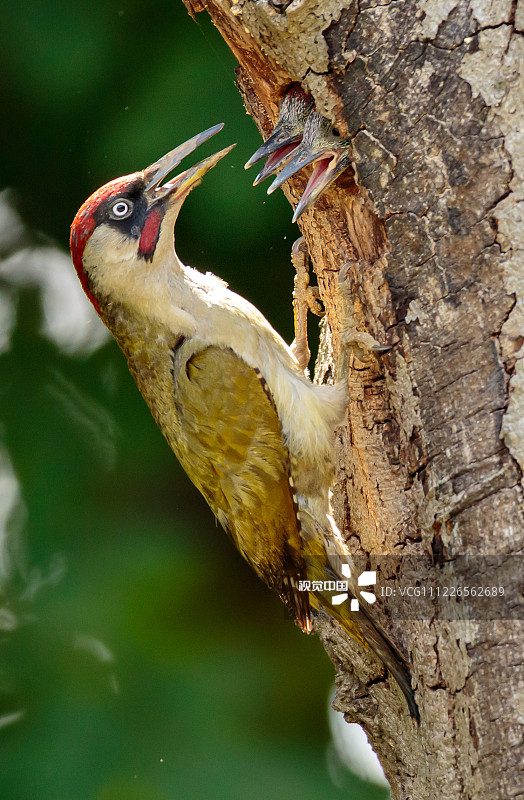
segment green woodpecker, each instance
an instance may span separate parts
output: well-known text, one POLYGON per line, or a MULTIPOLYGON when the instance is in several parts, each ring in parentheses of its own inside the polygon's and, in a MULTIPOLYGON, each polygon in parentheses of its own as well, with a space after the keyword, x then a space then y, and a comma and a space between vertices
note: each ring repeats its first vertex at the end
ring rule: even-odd
POLYGON ((277 122, 270 136, 257 150, 245 164, 246 170, 263 158, 267 158, 265 165, 254 180, 253 185, 256 185, 273 173, 289 161, 296 151, 302 139, 306 122, 314 107, 311 95, 305 94, 299 85, 294 85, 287 92, 282 101, 277 122))
POLYGON ((342 138, 334 129, 330 121, 314 110, 314 104, 311 96, 303 91, 299 85, 293 85, 286 93, 281 103, 279 116, 276 125, 268 139, 261 145, 245 165, 246 169, 263 158, 267 158, 266 164, 254 180, 255 185, 284 167, 266 192, 270 194, 293 175, 308 165, 313 164, 312 173, 291 220, 295 222, 348 167, 352 161, 351 138, 342 138))
POLYGON ((266 583, 280 595, 304 631, 311 632, 311 610, 322 606, 362 643, 367 643, 393 674, 406 697, 412 716, 418 716, 406 663, 364 607, 351 612, 348 595, 334 600, 326 581, 349 581, 349 595, 355 597, 359 590, 347 551, 329 511, 329 491, 334 475, 333 441, 335 427, 343 418, 346 401, 343 387, 313 385, 304 375, 290 349, 256 308, 229 289, 221 279, 183 265, 174 250, 174 226, 184 199, 205 173, 232 149, 227 147, 164 183, 163 179, 192 151, 222 128, 220 124, 194 137, 142 171, 111 181, 93 194, 78 211, 71 228, 71 252, 84 290, 126 357, 131 372, 161 431, 181 464, 243 556, 266 583))

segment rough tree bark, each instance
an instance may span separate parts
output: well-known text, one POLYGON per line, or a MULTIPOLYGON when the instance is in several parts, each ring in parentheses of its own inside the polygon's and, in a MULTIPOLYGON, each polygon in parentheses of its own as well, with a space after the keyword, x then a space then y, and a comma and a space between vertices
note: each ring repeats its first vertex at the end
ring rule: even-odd
MULTIPOLYGON (((377 603, 376 614, 411 661, 421 717, 418 728, 410 720, 401 697, 375 660, 324 618, 316 626, 337 669, 337 708, 364 726, 383 765, 395 798, 524 798, 522 745, 524 714, 521 589, 515 594, 515 575, 524 543, 521 478, 524 465, 524 258, 524 145, 520 134, 524 127, 524 0, 293 0, 185 0, 191 13, 207 10, 238 60, 238 84, 249 112, 266 136, 276 120, 280 98, 293 81, 312 91, 317 107, 345 135, 353 136, 354 165, 299 223, 308 244, 326 311, 325 339, 316 377, 347 379, 350 393, 347 425, 339 440, 339 476, 334 495, 336 517, 355 555, 395 554, 403 559, 382 561, 383 581, 392 577, 425 587, 438 575, 443 581, 458 557, 473 556, 465 584, 482 586, 507 584, 504 612, 462 611, 460 598, 448 605, 432 597, 424 612, 404 619, 399 604, 377 603), (377 357, 365 345, 372 338, 392 350, 377 357), (430 555, 435 568, 424 574, 421 558, 430 555)), ((284 188, 289 199, 296 204, 307 178, 300 174, 284 188)))

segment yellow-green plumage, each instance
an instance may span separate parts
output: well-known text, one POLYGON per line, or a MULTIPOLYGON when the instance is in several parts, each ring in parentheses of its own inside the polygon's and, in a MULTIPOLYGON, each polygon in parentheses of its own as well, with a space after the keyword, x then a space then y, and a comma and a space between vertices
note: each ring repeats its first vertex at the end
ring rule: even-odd
MULTIPOLYGON (((212 156, 163 186, 157 184, 180 154, 178 148, 144 171, 112 182, 95 193, 78 212, 72 227, 72 252, 83 286, 125 355, 132 374, 159 427, 193 483, 199 489, 243 556, 269 586, 278 592, 304 630, 311 631, 311 608, 323 607, 359 642, 369 644, 395 677, 405 695, 412 715, 418 716, 405 660, 365 609, 352 613, 348 603, 333 607, 328 591, 300 589, 300 581, 344 580, 341 564, 352 560, 329 512, 329 488, 334 478, 334 427, 341 422, 346 404, 343 388, 314 386, 305 377, 291 351, 258 310, 213 276, 200 273, 180 263, 173 246, 173 226, 188 189, 226 152, 212 156)), ((349 596, 359 593, 354 579, 349 585, 349 596)), ((194 149, 198 136, 181 147, 194 149)))
POLYGON ((264 581, 280 594, 302 627, 310 631, 308 594, 297 590, 299 581, 306 578, 296 506, 290 484, 289 453, 284 444, 280 420, 262 375, 237 356, 231 349, 203 345, 194 340, 166 342, 166 332, 135 320, 134 324, 127 320, 124 309, 113 309, 106 320, 128 360, 130 370, 157 423, 190 479, 203 495, 223 527, 230 535, 237 548, 264 581), (135 334, 129 337, 130 325, 135 334))
POLYGON ((370 646, 388 667, 409 699, 412 695, 404 659, 362 607, 358 612, 349 610, 349 602, 341 606, 333 606, 329 592, 317 591, 309 593, 299 590, 300 580, 319 581, 343 579, 339 564, 351 559, 337 531, 313 514, 305 496, 294 496, 295 479, 274 401, 260 371, 249 366, 230 349, 211 346, 181 337, 170 342, 166 338, 167 332, 136 319, 129 320, 122 309, 107 320, 128 360, 129 367, 160 428, 190 479, 203 495, 220 523, 230 535, 238 550, 268 586, 279 593, 303 630, 309 632, 311 608, 323 608, 340 622, 350 635, 364 645, 370 646))

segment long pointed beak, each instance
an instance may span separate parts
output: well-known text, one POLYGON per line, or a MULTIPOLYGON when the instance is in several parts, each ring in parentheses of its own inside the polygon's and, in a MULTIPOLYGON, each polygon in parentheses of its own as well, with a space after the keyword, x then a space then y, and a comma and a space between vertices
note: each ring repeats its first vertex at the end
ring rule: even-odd
POLYGON ((207 172, 211 169, 226 155, 231 151, 235 144, 225 148, 178 175, 165 184, 161 185, 162 180, 180 164, 182 160, 199 146, 221 130, 225 124, 221 123, 198 134, 177 147, 148 167, 143 172, 146 183, 145 193, 151 203, 173 194, 178 198, 196 185, 207 172))
POLYGON ((237 145, 233 144, 208 157, 182 173, 160 187, 156 189, 156 198, 160 199, 168 195, 172 195, 177 198, 185 194, 197 185, 205 174, 209 171, 225 156, 237 145))
POLYGON ((291 159, 296 152, 299 146, 300 140, 296 140, 291 142, 288 144, 281 147, 275 152, 268 157, 264 166, 258 174, 253 182, 254 187, 267 177, 275 173, 291 159))
POLYGON ((287 148, 291 145, 295 146, 301 140, 304 128, 291 131, 281 127, 277 124, 273 132, 269 137, 255 152, 246 163, 244 167, 246 170, 262 159, 272 155, 283 148, 287 148))
MULTIPOLYGON (((324 152, 326 148, 326 142, 331 135, 331 123, 318 112, 311 113, 305 126, 303 138, 294 156, 269 187, 267 191, 268 195, 272 193, 294 174, 321 156, 324 152)), ((333 146, 333 142, 329 143, 333 146)))
MULTIPOLYGON (((276 157, 272 165, 273 171, 288 159, 291 152, 300 141, 303 134, 306 121, 314 106, 313 98, 298 86, 293 86, 287 93, 282 102, 278 119, 273 131, 267 140, 258 148, 245 165, 245 170, 262 159, 275 155, 276 157)), ((255 185, 267 175, 272 174, 271 170, 265 172, 268 163, 255 180, 255 185), (264 176, 260 177, 264 171, 264 176)))
POLYGON ((337 178, 341 174, 345 171, 352 161, 352 155, 351 150, 342 151, 338 150, 326 155, 317 160, 314 166, 313 172, 302 195, 293 215, 292 222, 296 222, 299 218, 337 178))
POLYGON ((307 146, 302 143, 298 148, 294 156, 270 185, 267 190, 267 194, 271 194, 286 181, 300 170, 321 156, 316 150, 312 152, 307 146))
POLYGON ((312 112, 309 117, 305 127, 303 139, 292 158, 268 188, 267 193, 271 194, 287 180, 307 165, 315 162, 314 169, 299 203, 293 217, 293 221, 297 220, 315 201, 351 163, 351 148, 349 139, 341 139, 333 133, 331 122, 317 112, 312 112))

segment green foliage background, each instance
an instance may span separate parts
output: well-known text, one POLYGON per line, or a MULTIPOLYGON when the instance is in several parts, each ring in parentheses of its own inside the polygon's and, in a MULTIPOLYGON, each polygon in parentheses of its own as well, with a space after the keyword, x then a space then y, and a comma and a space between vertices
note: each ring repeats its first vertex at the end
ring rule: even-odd
MULTIPOLYGON (((330 752, 325 710, 333 669, 317 640, 303 636, 234 550, 159 434, 127 371, 124 360, 112 340, 89 356, 66 356, 40 334, 41 298, 37 289, 22 289, 17 296, 17 320, 10 350, 0 356, 0 436, 21 486, 25 516, 10 521, 11 570, 5 570, 1 599, 0 732, 0 796, 6 800, 51 800, 284 799, 379 798, 385 794, 343 773, 330 752), (21 712, 17 723, 6 725, 7 715, 21 712)), ((244 173, 243 164, 261 141, 234 85, 234 59, 204 14, 192 23, 181 3, 165 0, 144 3, 137 0, 24 0, 3 5, 0 33, 1 149, 0 188, 10 187, 16 207, 38 243, 51 242, 66 252, 70 220, 83 200, 103 182, 145 166, 190 136, 222 120, 226 129, 197 154, 199 158, 236 140, 239 145, 188 199, 177 226, 177 250, 187 264, 214 271, 256 304, 289 342, 292 337, 290 246, 300 231, 290 223, 291 211, 283 196, 266 197, 264 186, 251 188, 254 172, 244 173)))

